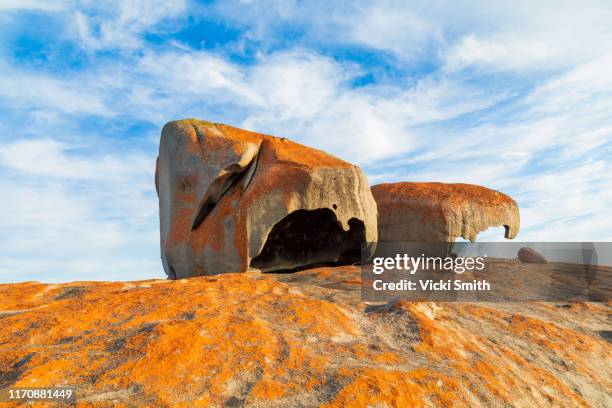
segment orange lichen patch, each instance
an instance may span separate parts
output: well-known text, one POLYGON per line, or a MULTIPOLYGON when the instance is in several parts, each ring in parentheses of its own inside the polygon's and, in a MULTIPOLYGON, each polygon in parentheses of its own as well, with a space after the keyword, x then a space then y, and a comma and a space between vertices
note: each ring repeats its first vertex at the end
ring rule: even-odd
MULTIPOLYGON (((209 246, 217 251, 221 250, 224 245, 226 237, 226 228, 223 222, 227 217, 233 215, 237 199, 240 193, 239 189, 227 196, 225 200, 218 205, 215 212, 205 219, 201 226, 195 231, 191 231, 191 222, 189 226, 189 232, 190 236, 189 245, 195 253, 202 248, 209 246)), ((236 245, 235 248, 242 248, 236 245)))
POLYGON ((455 184, 437 183, 400 182, 375 185, 370 189, 378 205, 379 217, 379 238, 383 241, 453 242, 456 237, 462 237, 474 241, 478 233, 490 227, 503 225, 507 227, 506 238, 514 238, 518 232, 520 222, 517 204, 513 199, 503 193, 480 186, 460 183, 455 184))
POLYGON ((166 241, 167 245, 177 245, 182 243, 186 241, 189 235, 190 228, 193 221, 192 219, 192 212, 188 209, 181 209, 176 211, 172 218, 172 227, 169 231, 168 238, 167 236, 166 241))
POLYGON ((311 168, 320 167, 351 167, 352 165, 336 157, 322 151, 296 143, 288 139, 258 133, 222 124, 213 125, 228 137, 236 137, 243 138, 247 140, 263 140, 269 143, 273 149, 277 160, 301 164, 311 168))
POLYGON ((350 345, 350 353, 356 357, 363 361, 370 361, 392 365, 396 365, 402 362, 402 358, 394 352, 388 351, 381 351, 377 348, 373 350, 372 345, 366 345, 361 343, 350 345))
POLYGON ((35 282, 24 282, 20 284, 20 296, 15 296, 11 294, 14 292, 14 285, 0 284, 0 310, 3 310, 6 315, 23 309, 27 309, 39 305, 39 298, 50 286, 35 282))
MULTIPOLYGON (((564 359, 577 361, 577 357, 588 366, 588 359, 605 357, 608 346, 607 342, 602 338, 598 338, 584 334, 573 329, 522 314, 503 312, 487 307, 472 305, 466 305, 461 312, 478 318, 482 321, 486 321, 511 335, 528 340, 532 344, 537 345, 550 352, 562 355, 564 359), (598 351, 605 353, 597 356, 598 351)), ((586 303, 569 306, 569 310, 580 311, 586 310, 591 313, 595 312, 603 316, 610 316, 610 312, 602 306, 590 305, 586 303)), ((543 307, 550 307, 544 303, 543 307)))
POLYGON ((279 195, 279 200, 286 206, 290 206, 292 200, 296 198, 296 191, 307 191, 311 182, 310 170, 308 166, 303 166, 300 162, 292 163, 285 163, 281 164, 277 156, 277 152, 270 146, 268 142, 263 142, 258 162, 257 170, 250 184, 246 194, 242 198, 244 208, 256 208, 259 200, 269 194, 273 191, 279 195))
POLYGON ((441 322, 445 320, 444 312, 434 303, 422 302, 415 302, 399 301, 393 306, 396 308, 406 310, 416 321, 419 327, 420 342, 414 348, 420 352, 426 352, 437 351, 430 356, 433 360, 452 359, 461 359, 465 353, 453 346, 454 338, 449 338, 444 326, 441 322))
POLYGON ((349 267, 342 268, 338 268, 318 267, 319 268, 308 269, 310 270, 299 271, 294 274, 296 276, 310 276, 315 279, 328 282, 338 279, 354 279, 355 277, 359 277, 359 275, 354 275, 357 269, 349 267))
MULTIPOLYGON (((476 185, 460 183, 451 184, 436 182, 403 182, 399 183, 385 183, 374 186, 372 188, 374 194, 391 194, 395 197, 404 197, 404 199, 417 198, 423 203, 436 204, 442 201, 451 206, 456 207, 473 203, 478 203, 482 205, 511 205, 515 204, 513 199, 500 192, 476 185)), ((398 206, 402 202, 397 202, 398 206)), ((444 210, 440 208, 440 213, 444 210)))
MULTIPOLYGON (((570 311, 578 312, 583 311, 589 313, 602 314, 606 314, 612 318, 612 314, 610 311, 610 307, 612 304, 612 302, 601 302, 597 303, 581 302, 572 302, 567 305, 570 311)), ((550 309, 557 311, 558 309, 558 305, 550 304, 542 304, 550 309)))
POLYGON ((316 285, 320 284, 327 288, 333 288, 347 290, 357 290, 361 283, 361 278, 360 267, 354 266, 344 266, 340 267, 321 267, 295 272, 286 279, 291 282, 308 282, 316 285))
MULTIPOLYGON (((606 380, 583 369, 584 359, 611 360, 604 355, 611 348, 605 342, 535 319, 513 315, 486 307, 466 304, 444 304, 445 311, 434 317, 424 312, 423 304, 402 302, 397 306, 408 310, 418 323, 421 342, 414 348, 434 361, 445 360, 447 364, 463 377, 469 390, 482 383, 488 392, 497 399, 509 404, 520 395, 527 400, 536 401, 541 400, 560 405, 588 406, 582 395, 556 375, 551 374, 546 368, 549 364, 555 364, 559 359, 554 355, 560 351, 563 343, 567 343, 569 352, 563 355, 563 369, 575 364, 575 371, 597 382, 606 380), (457 323, 456 317, 464 317, 479 321, 471 330, 457 323), (478 333, 491 332, 482 326, 491 324, 495 336, 485 337, 478 333), (520 356, 527 351, 535 355, 548 357, 537 360, 530 356, 520 356), (594 342, 601 348, 598 354, 589 353, 594 342)), ((572 381, 571 375, 567 380, 572 381)))
MULTIPOLYGON (((318 384, 329 358, 316 350, 333 343, 332 336, 344 333, 348 336, 358 333, 352 321, 336 304, 289 294, 287 285, 273 281, 272 276, 228 274, 220 277, 162 282, 107 283, 79 285, 22 285, 31 297, 49 287, 47 296, 27 306, 44 306, 0 319, 1 356, 0 371, 9 371, 16 367, 14 385, 24 386, 74 384, 96 395, 112 390, 136 390, 140 398, 152 398, 160 404, 179 404, 199 398, 217 403, 253 391, 253 398, 277 398, 281 396, 275 383, 282 380, 285 388, 310 389, 318 384), (304 347, 303 340, 307 336, 316 339, 313 347, 304 347)), ((19 306, 20 293, 3 285, 2 306, 19 306)))
MULTIPOLYGON (((377 203, 385 200, 386 205, 379 209, 379 216, 382 217, 388 216, 393 209, 402 209, 406 207, 415 210, 422 210, 421 222, 426 222, 434 218, 444 218, 443 208, 438 204, 445 199, 450 199, 454 189, 449 187, 453 185, 438 183, 425 183, 403 182, 401 183, 385 183, 376 185, 371 188, 374 197, 377 203)), ((452 198, 454 201, 458 198, 452 198)))
POLYGON ((217 134, 222 137, 215 138, 214 143, 218 144, 211 147, 225 147, 220 145, 226 139, 242 142, 258 144, 266 142, 273 151, 277 160, 290 162, 294 164, 300 164, 311 168, 320 167, 351 167, 352 165, 338 158, 320 150, 309 147, 292 141, 286 138, 259 133, 219 123, 214 123, 193 119, 187 119, 170 123, 182 126, 190 125, 201 133, 209 136, 217 134))
POLYGON ((293 274, 230 274, 173 281, 153 280, 134 282, 80 282, 52 285, 30 283, 0 286, 0 386, 76 386, 79 391, 79 406, 181 406, 186 407, 240 405, 253 406, 389 406, 609 406, 611 347, 598 333, 609 329, 608 304, 550 308, 542 304, 494 304, 399 302, 378 306, 360 304, 358 291, 338 285, 337 276, 341 279, 358 278, 358 267, 315 268, 293 274), (587 316, 595 331, 577 325, 587 316))
POLYGON ((461 400, 458 390, 458 382, 440 373, 425 369, 419 369, 407 372, 391 370, 366 368, 355 373, 345 373, 350 379, 350 383, 341 390, 332 402, 321 407, 368 407, 380 405, 398 407, 411 407, 434 406, 448 407, 453 406, 466 406, 461 400))
POLYGON ((271 380, 264 380, 257 383, 253 388, 251 392, 252 396, 258 399, 268 400, 272 400, 280 398, 285 394, 286 389, 286 385, 270 379, 271 380))
POLYGON ((592 340, 589 336, 583 335, 572 330, 565 328, 537 319, 530 318, 522 315, 512 315, 510 319, 510 323, 512 330, 515 334, 528 336, 533 340, 545 347, 549 349, 561 350, 569 347, 582 352, 590 350, 592 346, 592 340))
POLYGON ((335 335, 343 333, 350 334, 355 334, 356 330, 353 325, 351 319, 335 305, 330 303, 318 303, 321 301, 305 298, 298 298, 287 304, 285 319, 289 322, 295 323, 307 333, 320 333, 330 335, 335 335), (334 327, 329 327, 329 319, 332 319, 338 325, 334 327))

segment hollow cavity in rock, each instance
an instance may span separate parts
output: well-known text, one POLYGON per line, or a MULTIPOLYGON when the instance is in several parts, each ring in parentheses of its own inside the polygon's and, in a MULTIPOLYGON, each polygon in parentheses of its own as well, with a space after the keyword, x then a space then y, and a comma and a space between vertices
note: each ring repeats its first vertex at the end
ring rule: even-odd
POLYGON ((251 267, 265 271, 294 271, 308 267, 320 265, 352 264, 360 262, 361 243, 365 241, 365 227, 363 222, 356 218, 350 218, 348 231, 344 231, 334 212, 327 208, 313 210, 298 210, 291 213, 274 225, 261 252, 250 263, 251 267))

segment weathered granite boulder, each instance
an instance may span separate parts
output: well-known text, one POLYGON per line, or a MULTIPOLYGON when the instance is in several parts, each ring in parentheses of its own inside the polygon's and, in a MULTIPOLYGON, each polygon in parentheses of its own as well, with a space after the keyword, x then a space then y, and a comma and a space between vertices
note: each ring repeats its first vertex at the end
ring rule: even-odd
POLYGON ((376 206, 365 176, 359 168, 323 152, 281 138, 255 133, 225 125, 196 120, 181 120, 167 123, 162 131, 156 174, 156 180, 160 209, 161 251, 164 269, 169 277, 175 278, 259 269, 263 271, 281 270, 326 263, 352 263, 360 261, 360 243, 377 241, 376 206))
POLYGON ((546 264, 548 263, 547 259, 541 254, 532 248, 528 247, 521 247, 518 252, 518 259, 523 263, 546 264))
POLYGON ((454 242, 457 237, 462 237, 471 241, 475 241, 478 233, 490 227, 504 225, 506 238, 512 239, 517 235, 520 223, 518 205, 510 197, 497 191, 476 185, 462 184, 402 182, 375 185, 371 189, 378 207, 378 228, 379 242, 454 242))

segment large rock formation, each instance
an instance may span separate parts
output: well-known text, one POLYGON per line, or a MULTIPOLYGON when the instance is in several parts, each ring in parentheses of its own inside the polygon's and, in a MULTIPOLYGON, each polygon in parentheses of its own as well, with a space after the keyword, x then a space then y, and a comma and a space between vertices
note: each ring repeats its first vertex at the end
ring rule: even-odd
POLYGON ((378 207, 378 226, 379 242, 454 242, 457 237, 462 237, 473 242, 479 233, 490 227, 503 225, 505 229, 505 238, 512 239, 517 235, 520 223, 518 206, 514 200, 504 194, 484 187, 467 184, 401 182, 375 185, 371 189, 378 207))
MULTIPOLYGON (((154 280, 134 282, 80 282, 50 285, 34 282, 0 285, 0 391, 9 387, 75 386, 77 390, 77 407, 527 407, 610 407, 610 368, 612 364, 610 337, 611 303, 458 303, 400 302, 377 306, 360 302, 360 267, 344 266, 299 271, 293 274, 241 273, 180 280, 154 280)), ((505 266, 516 273, 538 266, 509 261, 505 266)), ((0 406, 60 407, 59 403, 15 403, 0 406)))
POLYGON ((161 248, 164 270, 172 278, 245 271, 254 268, 264 271, 287 269, 323 263, 351 263, 359 261, 361 242, 375 242, 377 237, 376 206, 363 173, 359 168, 323 152, 280 138, 254 133, 225 125, 196 120, 183 120, 167 123, 162 131, 156 174, 156 180, 160 209, 161 248))

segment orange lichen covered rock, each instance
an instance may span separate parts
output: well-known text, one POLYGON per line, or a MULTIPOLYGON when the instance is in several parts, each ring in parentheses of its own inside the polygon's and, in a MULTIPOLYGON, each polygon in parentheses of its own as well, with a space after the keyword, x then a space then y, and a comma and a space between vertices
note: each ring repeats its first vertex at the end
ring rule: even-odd
POLYGON ((520 226, 519 209, 515 201, 503 193, 476 185, 464 184, 402 182, 381 184, 371 187, 378 209, 378 229, 380 242, 454 242, 457 237, 462 237, 473 242, 479 233, 491 227, 504 225, 505 229, 505 237, 512 240, 517 234, 520 226))
POLYGON ((363 173, 359 168, 323 152, 280 138, 198 120, 182 120, 169 123, 163 127, 156 171, 156 185, 159 197, 162 263, 168 276, 175 278, 231 272, 242 272, 252 269, 268 271, 325 263, 351 263, 359 259, 361 241, 373 242, 377 239, 376 206, 363 173))
MULTIPOLYGON (((0 390, 10 387, 76 386, 78 407, 212 407, 235 406, 274 407, 380 407, 610 406, 612 347, 609 342, 611 308, 609 303, 581 303, 561 305, 546 303, 425 303, 397 302, 370 306, 360 302, 358 266, 308 269, 292 274, 241 273, 176 280, 154 280, 131 282, 77 282, 65 284, 24 283, 0 285, 0 390)), ((509 262, 507 268, 529 268, 533 265, 509 262)))

